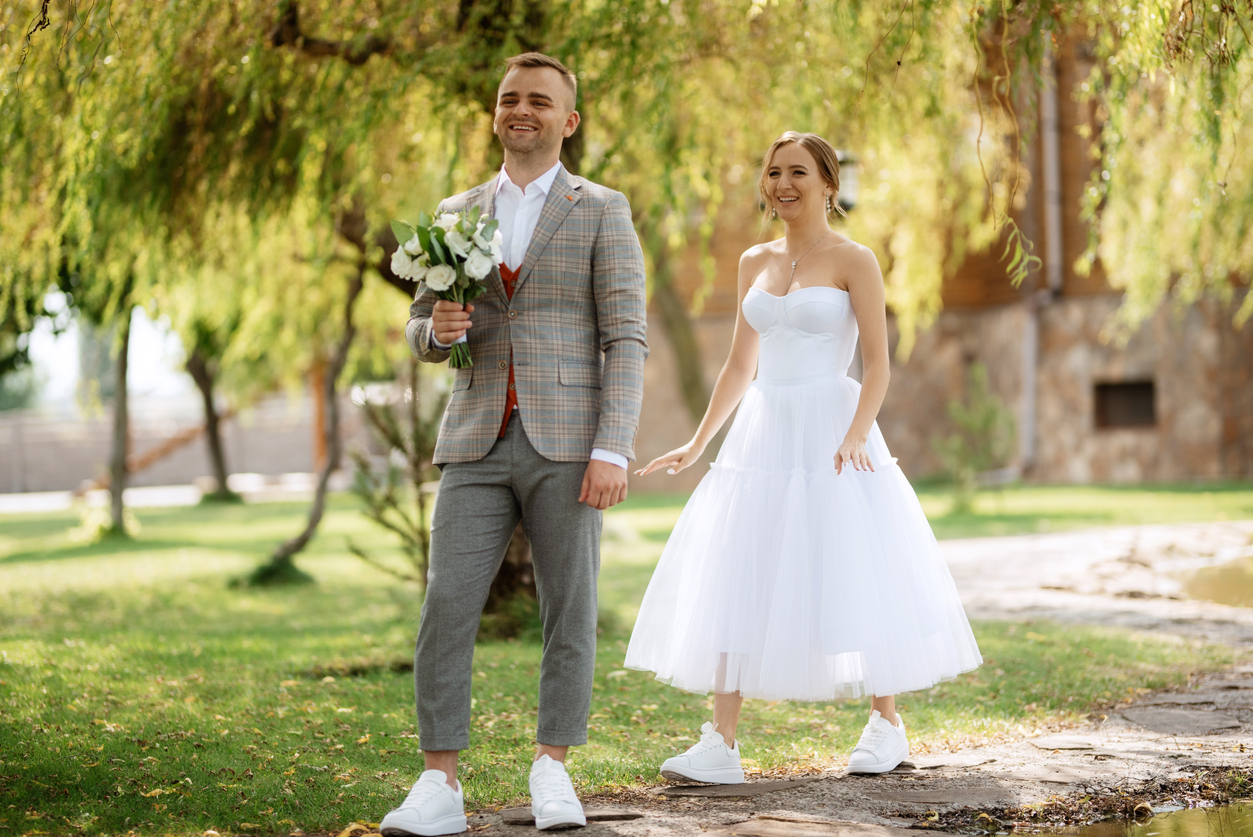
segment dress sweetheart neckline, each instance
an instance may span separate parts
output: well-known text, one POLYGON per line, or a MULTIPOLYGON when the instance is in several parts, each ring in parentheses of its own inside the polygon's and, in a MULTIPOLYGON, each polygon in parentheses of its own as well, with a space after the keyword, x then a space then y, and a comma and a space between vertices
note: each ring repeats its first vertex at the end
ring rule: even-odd
POLYGON ((827 289, 852 296, 847 290, 842 289, 831 286, 805 286, 781 295, 776 295, 768 292, 761 288, 754 285, 748 290, 755 290, 772 298, 777 300, 781 300, 800 292, 810 290, 818 290, 827 289))

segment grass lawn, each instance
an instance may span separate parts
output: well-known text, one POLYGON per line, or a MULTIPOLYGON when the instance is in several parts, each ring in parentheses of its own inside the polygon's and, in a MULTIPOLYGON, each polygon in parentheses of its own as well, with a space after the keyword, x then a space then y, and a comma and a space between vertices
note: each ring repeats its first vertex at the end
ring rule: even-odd
MULTIPOLYGON (((302 566, 320 581, 316 586, 281 590, 231 591, 226 582, 250 569, 278 540, 298 530, 306 508, 299 504, 139 510, 140 537, 130 544, 74 545, 65 533, 79 522, 72 513, 0 517, 0 834, 253 833, 330 830, 354 820, 374 822, 401 797, 420 768, 409 671, 396 671, 409 660, 420 605, 417 593, 364 565, 345 551, 345 536, 382 553, 391 541, 360 516, 352 499, 337 496, 302 566), (345 665, 357 675, 335 675, 345 665)), ((1020 733, 1071 719, 1142 689, 1181 684, 1190 672, 1230 663, 1229 650, 1147 639, 1115 631, 983 622, 975 627, 987 662, 979 671, 901 700, 916 750, 1020 733)), ((661 686, 645 674, 620 669, 626 641, 646 582, 684 497, 639 494, 607 516, 601 591, 605 627, 599 650, 590 744, 572 755, 571 772, 583 794, 656 781, 661 759, 687 747, 708 714, 708 699, 661 686)), ((933 519, 942 536, 1036 530, 1045 518, 1053 528, 1129 522, 1253 517, 1253 486, 1204 490, 1018 489, 984 500, 966 520, 933 519)), ((481 644, 475 659, 474 747, 463 761, 468 807, 497 805, 526 795, 540 649, 533 641, 481 644)), ((837 764, 847 754, 865 721, 866 700, 829 704, 747 703, 741 733, 745 752, 763 772, 837 764)), ((943 493, 922 492, 929 514, 946 508, 943 493)))

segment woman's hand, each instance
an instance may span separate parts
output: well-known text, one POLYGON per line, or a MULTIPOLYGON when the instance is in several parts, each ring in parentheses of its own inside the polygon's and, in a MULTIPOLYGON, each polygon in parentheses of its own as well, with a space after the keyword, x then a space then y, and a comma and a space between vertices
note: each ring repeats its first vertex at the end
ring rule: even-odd
POLYGON ((676 474, 693 464, 699 459, 704 450, 704 446, 696 446, 694 441, 661 456, 655 459, 634 473, 639 476, 643 476, 665 467, 670 475, 676 474))
POLYGON ((873 472, 874 468, 866 448, 864 439, 846 438, 838 450, 834 459, 837 475, 842 473, 843 467, 850 466, 857 470, 867 470, 873 472))

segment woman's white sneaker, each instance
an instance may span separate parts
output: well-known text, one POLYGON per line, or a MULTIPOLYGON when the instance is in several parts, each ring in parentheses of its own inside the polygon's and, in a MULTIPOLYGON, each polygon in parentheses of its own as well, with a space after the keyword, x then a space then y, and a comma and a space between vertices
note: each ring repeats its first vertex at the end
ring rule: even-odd
POLYGON ((878 711, 874 711, 850 757, 847 769, 847 773, 883 773, 893 770, 908 757, 909 747, 904 724, 898 713, 895 726, 881 715, 878 711))
POLYGON ((408 834, 423 837, 457 834, 467 830, 467 822, 464 812, 463 793, 460 782, 455 790, 447 784, 447 775, 441 770, 426 770, 421 775, 401 805, 387 814, 380 824, 380 832, 388 837, 403 837, 408 834))
POLYGON ((529 785, 532 801, 531 809, 537 829, 542 830, 564 826, 586 826, 586 819, 582 807, 563 764, 544 754, 532 764, 529 785))
POLYGON ((720 784, 740 784, 745 782, 738 743, 732 748, 727 746, 722 735, 716 732, 712 723, 707 722, 701 727, 702 739, 684 753, 666 760, 659 771, 665 778, 678 781, 684 780, 720 784))

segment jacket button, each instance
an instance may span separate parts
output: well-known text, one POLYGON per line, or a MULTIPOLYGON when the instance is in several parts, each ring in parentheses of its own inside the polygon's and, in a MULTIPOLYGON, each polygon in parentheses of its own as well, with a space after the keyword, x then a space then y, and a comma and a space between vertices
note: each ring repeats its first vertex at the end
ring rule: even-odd
POLYGON ((513 310, 510 310, 508 314, 509 318, 516 318, 517 314, 517 312, 513 310))
POLYGON ((503 370, 508 368, 508 364, 507 362, 503 360, 499 362, 499 368, 503 370))

